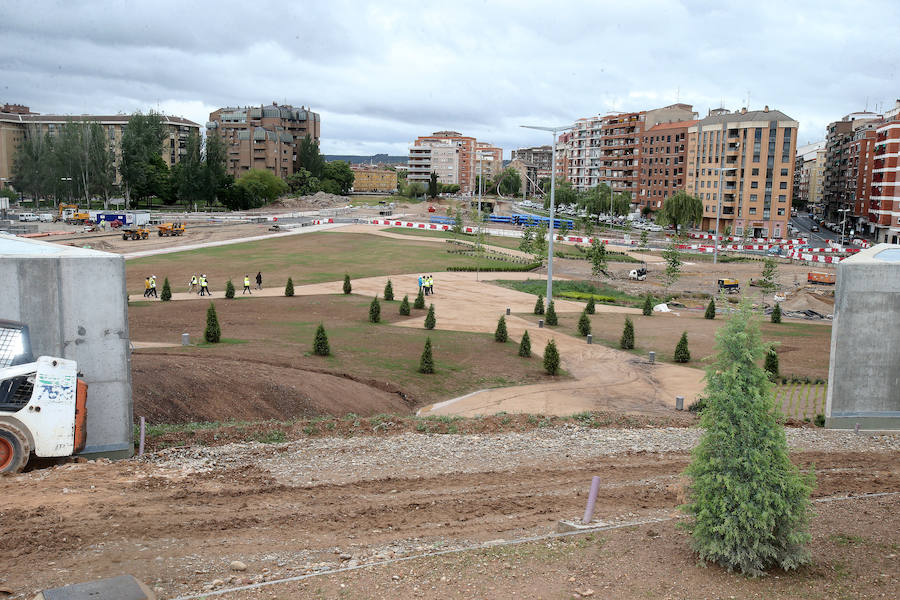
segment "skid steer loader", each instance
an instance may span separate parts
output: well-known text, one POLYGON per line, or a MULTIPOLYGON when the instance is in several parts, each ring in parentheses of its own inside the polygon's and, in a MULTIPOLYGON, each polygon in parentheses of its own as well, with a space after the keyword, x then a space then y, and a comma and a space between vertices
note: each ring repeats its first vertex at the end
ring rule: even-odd
POLYGON ((86 441, 86 418, 87 384, 78 377, 76 361, 44 355, 36 359, 32 356, 28 328, 22 323, 0 320, 0 473, 15 473, 24 469, 31 457, 66 457, 77 453, 84 448, 86 441))

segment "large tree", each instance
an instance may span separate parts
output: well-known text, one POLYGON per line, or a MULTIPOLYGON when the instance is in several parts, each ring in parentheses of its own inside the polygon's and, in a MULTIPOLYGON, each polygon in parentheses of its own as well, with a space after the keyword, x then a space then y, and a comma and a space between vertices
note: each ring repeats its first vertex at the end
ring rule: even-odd
POLYGON ((439 193, 439 187, 438 176, 436 172, 432 171, 430 175, 428 186, 428 196, 433 199, 437 197, 439 193))
POLYGON ((664 225, 671 224, 675 226, 676 236, 680 231, 680 227, 690 223, 698 223, 702 217, 703 211, 703 205, 699 198, 694 197, 684 191, 679 191, 664 201, 663 205, 659 211, 657 221, 664 225))
POLYGON ((160 193, 160 185, 158 179, 160 171, 157 159, 161 159, 162 144, 165 137, 162 119, 160 115, 151 111, 147 116, 139 112, 132 115, 123 130, 121 144, 121 160, 120 171, 125 189, 126 209, 130 203, 132 195, 138 201, 160 193))
MULTIPOLYGON (((179 162, 172 170, 172 189, 171 199, 182 202, 187 206, 201 197, 204 193, 205 179, 204 166, 202 158, 200 135, 195 132, 191 132, 187 140, 186 149, 179 162)), ((211 133, 210 138, 217 137, 215 133, 211 133)))
POLYGON ((513 196, 518 195, 521 185, 521 178, 519 173, 514 167, 508 167, 500 173, 498 182, 499 192, 504 195, 513 196))
POLYGON ((209 134, 206 138, 202 169, 202 185, 200 189, 200 199, 205 200, 207 205, 213 204, 217 199, 221 201, 234 181, 233 176, 227 173, 226 166, 226 149, 224 143, 217 134, 209 134))
POLYGON ((310 172, 313 177, 322 178, 325 167, 325 161, 319 150, 319 143, 308 134, 301 140, 297 153, 297 162, 299 166, 310 172))
POLYGON ((322 182, 324 187, 329 180, 336 184, 336 191, 330 192, 347 196, 349 194, 354 182, 354 174, 347 162, 338 160, 326 163, 322 172, 322 182))

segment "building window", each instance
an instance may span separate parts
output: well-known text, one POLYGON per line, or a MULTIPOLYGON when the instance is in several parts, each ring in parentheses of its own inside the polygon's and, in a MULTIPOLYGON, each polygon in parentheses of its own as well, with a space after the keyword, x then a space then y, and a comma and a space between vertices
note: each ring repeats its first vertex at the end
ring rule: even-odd
POLYGON ((778 196, 778 200, 781 204, 782 203, 786 202, 786 195, 782 195, 784 194, 778 196))
POLYGON ((752 181, 751 184, 751 188, 753 189, 757 189, 758 187, 758 182, 756 181, 752 181))
POLYGON ((787 182, 782 181, 779 185, 779 189, 787 189, 787 182))
POLYGON ((785 209, 783 208, 778 208, 777 211, 777 215, 780 216, 784 216, 785 214, 785 209))
POLYGON ((788 176, 788 169, 786 168, 782 168, 781 171, 781 176, 788 176))
POLYGON ((757 214, 757 208, 755 207, 750 207, 749 210, 749 214, 753 215, 757 214))

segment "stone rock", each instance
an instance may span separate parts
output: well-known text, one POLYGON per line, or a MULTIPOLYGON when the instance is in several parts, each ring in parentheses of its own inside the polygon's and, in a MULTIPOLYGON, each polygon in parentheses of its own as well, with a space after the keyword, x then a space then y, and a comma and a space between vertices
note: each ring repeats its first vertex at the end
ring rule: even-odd
POLYGON ((246 564, 238 560, 235 560, 230 563, 231 570, 236 571, 246 571, 248 567, 246 564))

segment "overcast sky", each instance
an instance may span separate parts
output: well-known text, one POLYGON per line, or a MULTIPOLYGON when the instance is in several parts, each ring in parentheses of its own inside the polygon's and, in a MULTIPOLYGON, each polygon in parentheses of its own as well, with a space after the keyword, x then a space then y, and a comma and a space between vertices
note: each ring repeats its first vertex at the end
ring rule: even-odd
POLYGON ((900 1, 757 1, 747 2, 673 0, 559 1, 309 1, 87 1, 0 0, 0 102, 22 103, 41 113, 96 114, 157 110, 203 123, 217 107, 276 102, 308 106, 321 114, 322 152, 329 154, 405 154, 414 137, 447 128, 502 146, 507 159, 512 148, 549 142, 549 135, 519 128, 521 124, 565 125, 577 118, 615 110, 632 111, 685 102, 704 116, 710 107, 750 108, 774 107, 800 121, 799 144, 824 138, 825 124, 853 111, 891 106, 900 93, 896 74, 900 47, 900 1))

